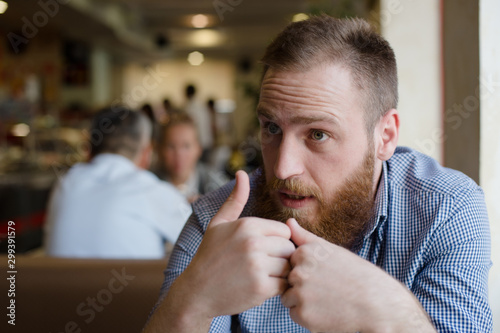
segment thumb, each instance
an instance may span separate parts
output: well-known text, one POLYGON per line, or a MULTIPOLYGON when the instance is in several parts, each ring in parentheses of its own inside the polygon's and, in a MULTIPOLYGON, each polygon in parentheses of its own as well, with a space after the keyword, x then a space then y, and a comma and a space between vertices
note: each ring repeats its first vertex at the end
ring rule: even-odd
POLYGON ((289 218, 286 223, 290 229, 291 231, 291 239, 295 244, 297 247, 310 242, 316 241, 319 238, 316 235, 301 227, 298 223, 295 218, 289 218))
POLYGON ((218 225, 222 223, 230 222, 238 219, 246 204, 248 200, 250 189, 249 178, 246 172, 239 170, 236 174, 236 182, 232 192, 225 202, 221 207, 218 212, 213 218, 210 223, 210 226, 214 226, 218 225))

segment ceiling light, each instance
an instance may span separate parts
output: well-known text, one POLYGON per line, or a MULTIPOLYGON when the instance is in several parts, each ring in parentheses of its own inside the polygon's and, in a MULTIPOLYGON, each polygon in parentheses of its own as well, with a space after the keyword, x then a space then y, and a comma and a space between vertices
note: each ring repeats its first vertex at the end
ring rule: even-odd
POLYGON ((218 31, 210 29, 205 29, 201 30, 193 31, 190 35, 189 40, 193 46, 198 47, 213 47, 222 44, 223 40, 223 36, 218 31))
POLYGON ((196 28, 204 28, 208 26, 209 20, 207 16, 202 14, 196 14, 198 15, 194 15, 191 20, 191 24, 196 28))
POLYGON ((293 16, 292 21, 295 22, 301 21, 309 19, 309 16, 307 14, 303 13, 298 13, 293 16))
POLYGON ((19 124, 13 125, 11 130, 11 134, 16 137, 26 137, 30 132, 30 128, 27 124, 21 123, 17 123, 19 124))
POLYGON ((7 2, 3 1, 0 1, 0 14, 2 14, 7 10, 8 6, 7 2))
POLYGON ((189 63, 193 66, 197 66, 201 65, 204 61, 204 55, 201 53, 197 51, 194 51, 189 54, 187 59, 189 63))

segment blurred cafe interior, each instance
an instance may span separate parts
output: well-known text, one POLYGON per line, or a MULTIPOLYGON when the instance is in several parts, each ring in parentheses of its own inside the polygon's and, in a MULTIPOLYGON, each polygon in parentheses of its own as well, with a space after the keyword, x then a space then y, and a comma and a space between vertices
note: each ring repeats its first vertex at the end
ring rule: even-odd
MULTIPOLYGON (((491 222, 493 259, 500 259, 500 131, 500 84, 500 43, 498 39, 500 7, 495 0, 169 0, 0 0, 0 31, 3 39, 0 45, 0 252, 7 253, 7 223, 14 220, 16 228, 16 254, 43 256, 43 235, 47 202, 54 185, 73 164, 88 160, 89 125, 92 115, 103 107, 120 103, 137 110, 149 103, 156 119, 161 123, 174 110, 181 110, 186 102, 185 90, 188 85, 196 86, 196 98, 202 103, 214 102, 212 155, 206 159, 230 180, 238 169, 253 170, 260 164, 257 120, 254 111, 259 97, 260 59, 266 46, 286 24, 321 12, 337 17, 363 17, 388 39, 396 53, 399 75, 401 130, 400 145, 410 146, 437 159, 441 164, 464 172, 484 188, 491 222)), ((491 290, 496 317, 500 319, 500 270, 494 267, 489 277, 497 281, 491 290)), ((95 293, 100 289, 89 289, 88 293, 95 293)))
MULTIPOLYGON (((227 148, 222 154, 222 166, 230 175, 239 168, 252 167, 258 157, 258 144, 255 137, 257 122, 253 112, 256 104, 260 74, 258 61, 267 43, 296 15, 314 9, 314 5, 303 1, 256 1, 242 2, 238 6, 214 7, 213 1, 135 1, 83 1, 9 1, 7 10, 0 17, 0 27, 4 39, 0 46, 1 61, 0 98, 1 121, 0 164, 1 221, 15 220, 17 228, 17 252, 27 251, 40 246, 46 203, 52 184, 74 164, 86 160, 89 121, 93 113, 110 104, 124 104, 135 109, 150 103, 158 120, 165 116, 164 99, 174 108, 181 109, 185 101, 185 86, 191 84, 197 87, 197 98, 203 102, 215 100, 218 130, 215 145, 227 148)), ((358 2, 345 6, 332 6, 351 15, 367 12, 375 2, 358 2)))

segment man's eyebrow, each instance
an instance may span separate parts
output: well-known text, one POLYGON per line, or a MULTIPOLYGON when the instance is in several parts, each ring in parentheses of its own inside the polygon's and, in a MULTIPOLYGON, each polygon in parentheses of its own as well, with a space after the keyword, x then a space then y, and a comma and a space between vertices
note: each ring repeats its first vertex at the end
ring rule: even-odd
MULTIPOLYGON (((334 116, 325 116, 320 114, 320 115, 297 116, 290 119, 290 123, 295 124, 310 124, 318 122, 327 122, 335 125, 339 124, 338 123, 334 116)), ((258 107, 257 110, 257 115, 264 117, 272 121, 276 120, 276 117, 265 109, 258 107)))
POLYGON ((289 121, 293 124, 310 124, 320 122, 326 122, 337 125, 337 123, 336 119, 332 116, 330 117, 319 115, 316 115, 312 116, 300 116, 294 117, 289 121))
POLYGON ((269 112, 265 109, 261 107, 258 106, 256 112, 257 110, 257 116, 260 117, 264 117, 270 120, 275 120, 275 117, 269 112))

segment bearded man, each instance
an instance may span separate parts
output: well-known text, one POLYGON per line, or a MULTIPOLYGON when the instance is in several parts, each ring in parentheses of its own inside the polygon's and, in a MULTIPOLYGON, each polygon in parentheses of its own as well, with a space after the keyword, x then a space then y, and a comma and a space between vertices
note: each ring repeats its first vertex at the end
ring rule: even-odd
POLYGON ((200 199, 193 207, 193 212, 176 245, 168 266, 159 301, 146 327, 146 332, 271 332, 489 332, 492 328, 491 311, 488 304, 487 281, 491 264, 489 227, 482 191, 474 182, 459 172, 444 168, 430 158, 408 148, 398 147, 399 117, 397 110, 397 77, 395 56, 389 44, 360 19, 338 20, 325 15, 289 25, 269 46, 263 58, 264 70, 257 113, 261 128, 263 167, 249 177, 243 172, 236 173, 236 181, 200 199))

